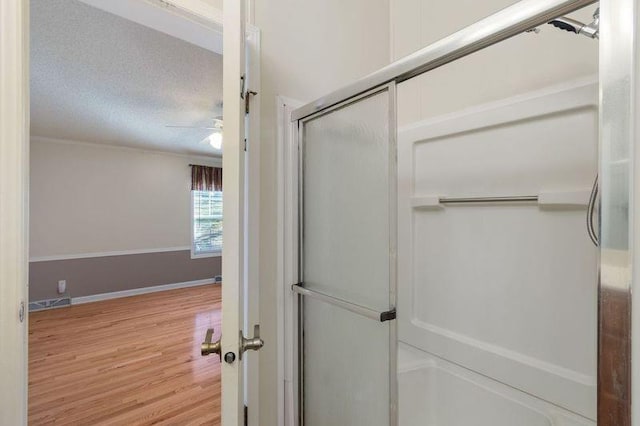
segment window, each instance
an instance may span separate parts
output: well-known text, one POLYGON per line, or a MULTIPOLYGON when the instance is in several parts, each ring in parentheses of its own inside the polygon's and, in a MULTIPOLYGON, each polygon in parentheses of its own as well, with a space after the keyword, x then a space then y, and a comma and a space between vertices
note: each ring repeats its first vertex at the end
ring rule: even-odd
POLYGON ((222 251, 222 191, 206 191, 192 190, 191 195, 192 227, 192 247, 191 251, 192 257, 205 257, 209 256, 220 255, 222 251))

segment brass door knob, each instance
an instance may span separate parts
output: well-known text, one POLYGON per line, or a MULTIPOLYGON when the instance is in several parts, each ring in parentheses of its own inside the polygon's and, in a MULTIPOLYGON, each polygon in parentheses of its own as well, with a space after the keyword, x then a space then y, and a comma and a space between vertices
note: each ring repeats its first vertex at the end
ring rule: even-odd
POLYGON ((201 356, 207 356, 214 353, 219 355, 220 362, 222 357, 221 352, 221 341, 220 339, 215 342, 212 342, 213 332, 214 334, 214 329, 212 328, 207 330, 204 342, 201 345, 201 356))
POLYGON ((260 326, 255 324, 254 329, 254 338, 245 338, 241 329, 240 334, 240 346, 239 354, 241 361, 244 352, 248 350, 252 350, 256 351, 260 349, 264 345, 264 341, 260 337, 260 326))

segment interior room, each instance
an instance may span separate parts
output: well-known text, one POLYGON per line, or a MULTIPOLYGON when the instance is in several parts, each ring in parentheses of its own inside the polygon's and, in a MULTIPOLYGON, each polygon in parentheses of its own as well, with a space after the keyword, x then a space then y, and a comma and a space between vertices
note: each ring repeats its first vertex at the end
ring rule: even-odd
POLYGON ((394 426, 640 426, 640 330, 640 249, 640 5, 638 0, 0 0, 0 374, 0 426, 49 425, 394 426))
POLYGON ((222 55, 213 49, 78 0, 31 0, 31 85, 29 317, 29 424, 134 424, 141 420, 180 422, 196 417, 210 422, 219 421, 219 366, 200 357, 200 343, 209 327, 219 332, 221 317, 222 185, 222 55))

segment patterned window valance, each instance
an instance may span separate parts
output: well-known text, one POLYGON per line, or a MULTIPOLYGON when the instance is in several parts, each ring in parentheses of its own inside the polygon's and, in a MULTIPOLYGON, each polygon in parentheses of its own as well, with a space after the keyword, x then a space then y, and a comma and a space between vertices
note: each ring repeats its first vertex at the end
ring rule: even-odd
POLYGON ((198 165, 191 165, 191 190, 206 191, 222 191, 222 168, 198 165))

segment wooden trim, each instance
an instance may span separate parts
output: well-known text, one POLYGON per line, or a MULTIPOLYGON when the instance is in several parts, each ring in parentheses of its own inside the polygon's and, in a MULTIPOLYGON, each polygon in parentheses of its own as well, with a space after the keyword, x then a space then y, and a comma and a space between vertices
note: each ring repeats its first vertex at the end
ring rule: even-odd
MULTIPOLYGON (((246 182, 245 187, 247 192, 246 249, 246 257, 245 296, 247 311, 245 315, 250 330, 254 324, 260 324, 260 283, 262 279, 260 272, 260 211, 261 159, 260 126, 261 103, 260 66, 261 34, 256 26, 246 25, 246 45, 248 62, 247 67, 248 89, 258 93, 250 98, 250 110, 248 126, 246 160, 246 182)), ((248 410, 248 425, 260 425, 260 361, 262 357, 259 352, 246 357, 246 390, 248 410)), ((263 327, 263 335, 266 339, 275 341, 278 335, 270 336, 264 333, 263 327)), ((270 374, 273 370, 268 367, 261 371, 265 374, 270 374)), ((271 388, 264 391, 271 393, 271 388)), ((266 412, 272 411, 267 408, 266 412)))
POLYGON ((297 279, 297 249, 296 245, 297 237, 297 175, 298 159, 295 135, 297 124, 291 122, 291 112, 303 104, 302 102, 277 96, 277 115, 278 119, 277 132, 277 183, 278 195, 277 206, 278 210, 277 235, 277 334, 280 338, 277 350, 277 379, 278 425, 295 426, 298 415, 297 400, 297 377, 296 352, 297 344, 296 297, 291 290, 291 286, 297 279))
POLYGON ((0 358, 2 364, 0 387, 0 425, 25 425, 27 421, 27 328, 28 228, 29 111, 29 55, 28 38, 29 2, 22 0, 1 0, 0 5, 0 26, 2 33, 0 40, 0 130, 0 282, 0 358), (20 306, 23 306, 23 322, 19 319, 20 306))
MULTIPOLYGON (((39 262, 54 261, 67 260, 91 258, 104 257, 121 256, 169 252, 178 251, 190 251, 192 247, 186 246, 179 246, 175 247, 155 248, 125 250, 102 252, 95 252, 74 254, 43 256, 30 257, 29 262, 39 262)), ((212 257, 215 255, 213 254, 202 257, 212 257)))
POLYGON ((88 147, 100 148, 129 151, 159 155, 163 155, 175 157, 187 158, 195 162, 201 162, 212 167, 222 167, 222 158, 218 155, 212 155, 192 154, 159 149, 119 145, 107 143, 55 138, 39 136, 34 135, 30 137, 31 142, 42 143, 50 143, 69 145, 76 145, 88 147))
POLYGON ((244 390, 242 373, 243 365, 239 360, 238 349, 240 345, 239 331, 243 329, 244 311, 244 229, 245 201, 244 128, 245 124, 244 103, 240 97, 242 90, 241 78, 245 73, 245 2, 236 0, 224 0, 224 28, 223 95, 224 111, 223 200, 224 238, 222 264, 222 273, 227 284, 222 289, 222 317, 223 317, 221 346, 223 355, 230 352, 236 355, 236 362, 222 362, 222 392, 221 417, 223 426, 240 426, 243 422, 244 390))
POLYGON ((112 14, 119 16, 128 20, 164 33, 172 37, 180 39, 218 54, 222 54, 222 28, 223 12, 215 7, 200 0, 166 0, 161 1, 114 0, 108 1, 100 0, 79 0, 84 3, 112 14), (194 27, 194 23, 200 24, 194 27))
POLYGON ((214 277, 210 279, 196 280, 192 281, 160 285, 133 289, 93 295, 76 297, 71 298, 71 304, 74 305, 94 302, 113 299, 163 291, 213 284, 216 282, 214 277))
POLYGON ((208 24, 213 24, 219 32, 223 32, 224 15, 223 11, 216 8, 210 4, 202 0, 163 0, 158 2, 158 7, 164 7, 163 3, 169 4, 175 6, 181 12, 188 15, 189 17, 201 20, 208 24))

